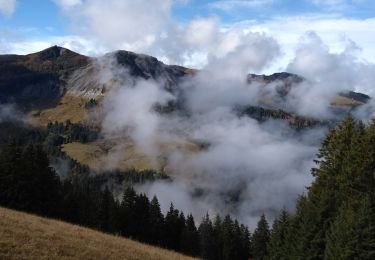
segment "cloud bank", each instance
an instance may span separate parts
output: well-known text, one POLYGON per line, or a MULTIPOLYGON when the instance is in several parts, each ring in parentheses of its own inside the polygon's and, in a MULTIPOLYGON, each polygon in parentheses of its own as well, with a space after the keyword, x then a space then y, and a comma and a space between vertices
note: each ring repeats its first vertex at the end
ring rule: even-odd
MULTIPOLYGON (((182 23, 177 22, 170 13, 177 1, 157 0, 154 8, 145 8, 150 2, 145 0, 133 1, 93 0, 64 4, 63 11, 73 22, 80 21, 82 25, 78 30, 83 35, 105 49, 126 49, 138 52, 145 52, 160 58, 165 62, 197 66, 202 69, 179 83, 177 93, 165 89, 166 78, 144 80, 134 77, 111 56, 106 56, 100 73, 101 83, 112 87, 103 102, 104 118, 102 125, 104 137, 115 141, 116 146, 108 157, 108 164, 116 164, 124 158, 129 140, 159 168, 160 160, 168 166, 174 182, 155 182, 140 186, 138 190, 151 195, 157 194, 165 211, 171 201, 186 212, 192 212, 198 219, 207 211, 212 214, 223 214, 230 213, 253 227, 261 214, 265 213, 272 219, 283 207, 292 210, 296 199, 312 181, 310 172, 315 154, 327 130, 324 126, 297 132, 284 122, 272 119, 262 123, 245 116, 239 116, 235 108, 251 105, 256 106, 265 106, 264 99, 278 97, 277 90, 284 82, 276 81, 269 85, 259 82, 248 83, 246 75, 250 72, 262 72, 276 68, 298 74, 305 79, 302 83, 293 85, 288 96, 267 107, 276 108, 280 104, 289 112, 321 119, 335 119, 336 115, 332 110, 331 101, 340 92, 350 90, 363 90, 371 94, 374 71, 374 65, 361 57, 361 48, 349 38, 364 39, 364 33, 357 29, 362 26, 372 24, 373 20, 360 21, 337 18, 306 17, 279 18, 263 23, 245 22, 225 27, 217 17, 201 17, 182 23), (155 107, 178 101, 185 111, 165 114, 156 112, 155 107), (332 40, 331 34, 337 24, 348 27, 348 35, 332 40), (195 150, 187 147, 194 146, 195 150)), ((372 115, 371 105, 356 114, 362 117, 372 115)), ((247 3, 256 5, 257 1, 247 3)), ((225 1, 234 3, 243 1, 225 1)))
MULTIPOLYGON (((159 168, 161 161, 168 166, 174 182, 155 182, 137 187, 139 191, 158 196, 165 211, 171 201, 186 212, 192 212, 198 220, 207 211, 212 214, 231 214, 253 227, 261 214, 265 213, 272 219, 283 207, 292 210, 296 199, 312 181, 310 170, 313 165, 313 159, 327 130, 324 126, 297 132, 283 121, 269 120, 261 123, 245 116, 239 116, 236 108, 250 105, 264 106, 265 93, 276 98, 278 89, 283 83, 277 81, 267 85, 258 82, 248 83, 246 75, 250 72, 260 73, 272 70, 285 70, 302 76, 305 80, 291 88, 287 97, 279 101, 287 111, 301 115, 323 119, 336 119, 330 103, 337 93, 349 90, 355 90, 373 94, 375 78, 375 65, 365 59, 375 53, 372 41, 368 36, 375 19, 358 20, 339 17, 281 17, 261 22, 250 21, 226 25, 216 16, 200 17, 184 22, 176 21, 172 14, 172 9, 183 1, 154 0, 152 8, 148 8, 150 1, 142 0, 135 1, 95 0, 90 1, 70 0, 56 0, 63 13, 73 24, 81 26, 71 31, 82 36, 52 39, 61 42, 67 47, 97 54, 107 50, 122 49, 151 54, 166 62, 200 67, 200 71, 180 82, 176 93, 165 88, 166 78, 142 79, 132 77, 127 69, 117 64, 111 56, 106 56, 99 76, 102 84, 113 86, 104 100, 102 129, 105 137, 114 141, 116 146, 108 157, 108 164, 116 165, 124 156, 129 140, 159 168), (184 111, 165 114, 156 112, 155 108, 176 101, 181 102, 184 111)), ((219 1, 215 4, 244 5, 257 8, 271 1, 219 1)), ((368 119, 374 116, 373 101, 355 112, 355 116, 368 119)))

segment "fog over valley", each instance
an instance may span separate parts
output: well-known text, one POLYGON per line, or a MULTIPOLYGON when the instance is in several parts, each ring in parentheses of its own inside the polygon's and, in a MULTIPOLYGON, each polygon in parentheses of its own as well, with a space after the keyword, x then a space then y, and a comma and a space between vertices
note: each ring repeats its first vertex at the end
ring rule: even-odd
MULTIPOLYGON (((35 89, 39 82, 1 97, 0 120, 17 120, 27 124, 38 125, 53 121, 80 123, 96 128, 99 137, 84 145, 67 143, 62 146, 64 152, 93 170, 92 174, 126 168, 152 169, 166 173, 171 179, 149 181, 136 185, 136 190, 159 198, 163 212, 167 211, 171 202, 185 212, 192 212, 198 221, 207 211, 210 215, 229 213, 253 228, 263 212, 271 221, 283 208, 293 213, 296 199, 307 190, 313 179, 310 171, 315 165, 313 161, 326 134, 348 113, 367 123, 373 118, 373 88, 375 64, 363 57, 364 50, 350 37, 342 37, 333 44, 326 31, 307 27, 304 31, 294 31, 299 34, 292 49, 278 33, 272 33, 273 23, 268 23, 268 30, 260 30, 256 24, 245 28, 246 22, 228 24, 219 16, 211 15, 196 17, 182 21, 175 18, 174 10, 189 5, 188 1, 155 0, 151 8, 145 8, 149 1, 73 1, 55 0, 62 18, 74 37, 52 41, 67 48, 53 47, 44 51, 15 59, 14 64, 24 64, 31 71, 46 72, 45 68, 57 62, 65 74, 55 67, 51 67, 59 76, 50 80, 50 90, 57 102, 40 107, 26 99, 39 95, 35 89), (92 108, 82 110, 83 103, 90 101, 94 104, 92 108), (86 56, 72 52, 66 48, 83 52, 86 56), (40 110, 37 114, 32 116, 30 111, 40 110)), ((209 8, 225 10, 229 1, 216 1, 209 8)), ((62 160, 57 160, 51 165, 60 173, 62 160)), ((13 11, 9 5, 1 11, 10 16, 13 11)), ((13 50, 2 43, 2 51, 13 50)), ((117 193, 122 186, 111 184, 117 193)))

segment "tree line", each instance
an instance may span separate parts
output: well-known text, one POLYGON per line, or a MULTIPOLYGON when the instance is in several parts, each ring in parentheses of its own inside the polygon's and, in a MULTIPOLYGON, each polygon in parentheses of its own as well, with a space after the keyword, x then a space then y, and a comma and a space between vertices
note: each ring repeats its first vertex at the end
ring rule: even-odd
POLYGON ((350 116, 329 133, 323 142, 316 159, 317 167, 311 170, 315 179, 305 195, 301 196, 297 202, 295 214, 289 214, 285 211, 274 221, 267 250, 268 259, 375 259, 375 122, 366 125, 350 116))
POLYGON ((14 139, 0 152, 0 205, 6 207, 24 211, 58 219, 103 231, 109 233, 131 238, 143 242, 174 250, 188 255, 201 257, 205 259, 248 259, 252 253, 251 248, 251 235, 247 227, 238 223, 228 215, 223 218, 217 215, 213 223, 208 213, 203 219, 198 227, 193 216, 176 209, 172 203, 165 215, 161 212, 160 204, 156 196, 150 200, 145 194, 137 194, 131 185, 127 187, 121 197, 115 197, 108 187, 102 189, 97 184, 97 179, 77 172, 65 180, 61 181, 54 169, 50 167, 48 157, 41 144, 29 144, 21 147, 14 139))
POLYGON ((291 213, 283 210, 270 227, 264 215, 262 215, 255 230, 251 234, 248 228, 229 216, 204 216, 198 226, 192 215, 176 209, 172 203, 165 216, 161 211, 157 197, 150 199, 144 194, 139 194, 129 185, 120 197, 114 196, 108 187, 100 189, 96 180, 78 172, 65 180, 60 180, 49 164, 48 158, 40 144, 19 145, 13 141, 0 153, 0 205, 56 218, 163 247, 206 259, 369 259, 375 259, 375 122, 366 125, 349 116, 339 125, 330 132, 322 143, 316 159, 316 168, 311 169, 315 180, 296 203, 295 212, 291 213))

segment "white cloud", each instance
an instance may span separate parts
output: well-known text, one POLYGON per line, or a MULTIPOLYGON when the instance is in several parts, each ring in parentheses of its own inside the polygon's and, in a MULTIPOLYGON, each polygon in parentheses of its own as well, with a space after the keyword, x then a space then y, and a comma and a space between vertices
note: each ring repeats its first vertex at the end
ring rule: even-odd
POLYGON ((297 88, 293 88, 289 97, 289 103, 292 107, 292 110, 300 114, 322 118, 323 117, 328 117, 332 118, 332 112, 329 105, 334 97, 340 92, 362 89, 367 93, 373 88, 373 82, 374 78, 371 74, 364 76, 368 71, 375 71, 371 65, 362 62, 356 59, 356 54, 358 47, 352 42, 348 42, 346 48, 342 52, 336 53, 332 53, 317 34, 312 31, 302 37, 294 58, 288 66, 287 71, 300 75, 309 80, 301 84, 297 88))
POLYGON ((116 48, 142 50, 153 44, 156 39, 164 32, 170 18, 170 10, 173 0, 157 0, 153 1, 151 6, 150 2, 145 0, 131 1, 127 0, 123 1, 107 0, 93 0, 89 1, 85 1, 64 13, 71 18, 72 24, 72 28, 76 34, 83 34, 89 37, 98 39, 110 48, 116 48))
POLYGON ((244 49, 247 44, 252 44, 251 37, 252 33, 246 32, 237 28, 222 30, 219 19, 214 17, 193 19, 186 24, 181 24, 172 18, 171 11, 174 4, 180 4, 185 2, 173 0, 155 0, 152 8, 146 8, 150 2, 145 0, 134 1, 126 0, 122 1, 108 0, 94 0, 90 1, 83 1, 82 4, 70 9, 64 13, 71 19, 75 33, 79 33, 86 38, 95 42, 109 50, 122 49, 149 54, 157 57, 167 63, 196 66, 202 67, 212 58, 221 58, 240 48, 244 49))
POLYGON ((194 46, 199 47, 206 47, 213 44, 212 43, 216 40, 215 39, 217 32, 218 27, 218 23, 217 19, 198 19, 191 21, 187 26, 186 31, 184 37, 187 43, 189 43, 194 46))
POLYGON ((2 14, 6 17, 11 17, 14 12, 16 8, 17 2, 17 0, 0 0, 0 13, 2 14))
POLYGON ((328 9, 330 11, 342 11, 349 10, 349 8, 355 8, 358 6, 369 2, 369 0, 306 0, 319 7, 320 7, 328 9))
POLYGON ((275 0, 218 0, 220 1, 216 1, 209 4, 209 7, 219 9, 226 11, 228 11, 239 8, 261 8, 267 6, 277 1, 275 0))
POLYGON ((82 0, 53 0, 57 5, 64 9, 67 9, 72 8, 78 5, 82 4, 82 0))
POLYGON ((345 0, 310 0, 310 2, 316 5, 330 5, 328 6, 339 5, 345 4, 349 1, 345 0))
POLYGON ((263 32, 274 37, 279 43, 284 56, 276 63, 265 72, 269 73, 277 71, 285 70, 291 59, 293 59, 295 51, 298 46, 301 36, 310 31, 314 31, 322 40, 333 53, 339 53, 344 51, 349 41, 355 42, 361 50, 355 57, 364 61, 375 63, 375 45, 372 35, 375 35, 375 18, 363 19, 353 19, 335 16, 323 16, 311 15, 300 17, 302 16, 279 17, 260 23, 252 21, 243 22, 236 25, 246 31, 259 32, 263 32))
POLYGON ((106 52, 111 51, 103 46, 96 42, 82 37, 72 35, 62 36, 54 36, 48 37, 41 39, 22 39, 11 33, 3 30, 2 34, 3 38, 0 38, 0 54, 10 54, 8 53, 24 55, 31 53, 37 52, 50 47, 56 45, 67 48, 73 51, 86 55, 93 56, 97 56, 101 55, 106 52))

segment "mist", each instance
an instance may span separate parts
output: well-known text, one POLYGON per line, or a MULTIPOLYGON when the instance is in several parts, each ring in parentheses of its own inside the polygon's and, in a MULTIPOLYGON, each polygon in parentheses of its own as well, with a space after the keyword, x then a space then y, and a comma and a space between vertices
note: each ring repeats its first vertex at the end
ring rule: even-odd
POLYGON ((237 73, 235 69, 229 71, 225 68, 234 61, 232 54, 200 71, 196 75, 188 77, 180 82, 179 88, 182 92, 182 100, 164 88, 163 79, 147 80, 133 77, 125 71, 115 80, 118 84, 103 100, 104 117, 102 124, 102 130, 107 139, 115 140, 115 147, 107 157, 107 165, 116 165, 126 154, 126 146, 130 142, 153 162, 155 168, 159 168, 160 158, 168 164, 168 170, 173 180, 172 182, 158 181, 135 187, 140 192, 144 192, 151 197, 156 194, 164 211, 168 209, 171 202, 178 208, 187 213, 191 212, 198 220, 207 212, 211 214, 231 214, 253 228, 260 215, 264 213, 272 220, 284 207, 292 212, 297 198, 313 180, 309 173, 313 165, 313 159, 327 130, 321 127, 298 132, 283 121, 271 120, 261 123, 246 116, 239 116, 235 107, 249 105, 259 105, 262 95, 258 83, 247 84, 245 68, 260 69, 273 59, 272 52, 265 49, 275 46, 272 38, 268 44, 254 45, 251 41, 247 49, 253 48, 252 53, 268 53, 259 57, 255 63, 245 58, 235 66, 244 73, 237 73), (162 114, 155 111, 155 104, 164 105, 171 101, 184 102, 184 113, 177 112, 162 114), (184 147, 192 143, 196 145, 203 143, 208 145, 195 151, 184 147))
POLYGON ((166 78, 143 79, 132 76, 127 69, 117 63, 113 54, 97 59, 99 65, 96 78, 109 89, 102 103, 103 109, 102 134, 115 145, 106 158, 107 166, 115 167, 126 155, 126 147, 131 143, 152 162, 154 168, 164 170, 160 162, 166 163, 172 182, 158 181, 137 186, 137 190, 150 196, 157 195, 165 212, 171 202, 186 213, 192 212, 198 221, 207 212, 211 214, 231 214, 253 228, 262 212, 271 220, 284 208, 293 212, 296 199, 305 192, 313 179, 310 173, 316 153, 329 128, 322 126, 297 131, 285 121, 271 119, 260 122, 238 113, 237 108, 249 106, 258 106, 273 109, 282 109, 294 115, 304 116, 316 120, 328 120, 339 121, 344 113, 351 112, 358 118, 368 122, 374 116, 373 101, 353 111, 347 108, 339 116, 332 106, 332 100, 340 93, 352 90, 372 95, 375 70, 375 65, 359 57, 362 49, 354 42, 343 36, 344 49, 337 51, 326 44, 316 32, 310 31, 303 33, 293 55, 281 70, 299 75, 304 80, 292 84, 287 96, 281 99, 276 89, 283 86, 283 81, 248 83, 247 73, 260 73, 279 66, 281 60, 285 60, 285 49, 272 35, 224 25, 217 16, 197 17, 183 23, 176 21, 170 11, 177 5, 184 5, 188 1, 156 0, 152 8, 145 8, 149 1, 95 1, 56 1, 61 5, 63 14, 73 23, 80 21, 81 26, 74 29, 100 47, 112 49, 124 49, 156 56, 165 63, 189 66, 193 64, 200 69, 178 82, 176 93, 165 88, 166 78), (178 103, 183 110, 165 114, 156 111, 155 106, 164 106, 171 102, 178 103))
POLYGON ((0 123, 7 121, 17 122, 21 123, 25 122, 26 118, 24 114, 21 111, 15 104, 11 103, 8 103, 4 104, 0 104, 0 123))

